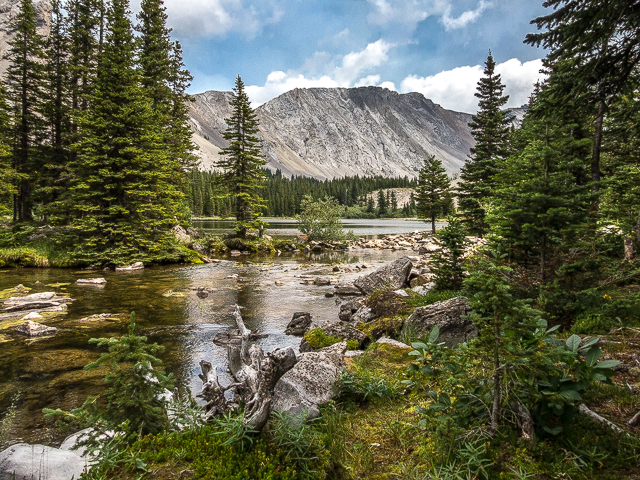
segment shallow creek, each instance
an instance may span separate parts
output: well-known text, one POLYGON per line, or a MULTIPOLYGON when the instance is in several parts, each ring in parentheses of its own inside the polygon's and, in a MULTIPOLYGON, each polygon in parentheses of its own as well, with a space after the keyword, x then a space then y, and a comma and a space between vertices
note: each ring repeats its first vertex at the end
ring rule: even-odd
POLYGON ((338 320, 339 301, 324 296, 333 286, 303 285, 304 277, 331 276, 333 283, 356 278, 387 262, 413 252, 360 250, 306 256, 301 254, 273 256, 230 258, 216 264, 156 267, 134 272, 91 271, 56 269, 21 269, 0 272, 0 290, 21 284, 32 289, 29 293, 52 291, 74 298, 66 314, 41 322, 59 328, 54 336, 30 339, 13 332, 18 320, 0 321, 0 417, 18 394, 18 412, 10 436, 31 443, 58 444, 64 436, 43 419, 43 407, 70 409, 82 404, 87 396, 99 393, 103 387, 104 370, 83 371, 83 366, 96 359, 101 351, 88 343, 89 338, 119 336, 125 333, 130 311, 136 312, 137 332, 166 347, 161 357, 167 370, 173 373, 179 385, 188 386, 194 394, 200 390, 199 361, 205 359, 218 366, 218 372, 225 378, 226 350, 211 343, 214 335, 234 327, 231 311, 236 302, 242 307, 243 318, 250 329, 270 335, 259 343, 267 351, 280 347, 298 347, 301 338, 284 335, 285 328, 295 311, 310 311, 315 324, 338 320), (104 287, 76 285, 77 278, 103 277, 108 281, 104 287), (85 317, 102 313, 124 313, 123 318, 80 321, 85 317), (194 290, 199 286, 214 289, 205 299, 199 298, 194 290), (351 272, 332 272, 335 264, 350 268, 351 272), (368 267, 359 271, 354 267, 363 265, 368 267))

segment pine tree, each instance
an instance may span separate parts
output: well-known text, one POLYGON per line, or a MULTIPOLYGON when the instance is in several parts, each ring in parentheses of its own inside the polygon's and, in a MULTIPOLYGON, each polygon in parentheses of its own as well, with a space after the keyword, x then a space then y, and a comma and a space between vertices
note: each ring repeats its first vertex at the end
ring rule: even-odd
POLYGON ((378 197, 377 201, 378 207, 378 217, 382 217, 386 215, 387 213, 387 203, 385 195, 383 190, 381 188, 378 192, 378 197))
POLYGON ((435 220, 437 216, 442 215, 443 211, 448 205, 451 199, 450 188, 450 181, 440 160, 432 156, 424 160, 424 165, 419 174, 418 186, 416 189, 416 199, 419 218, 431 220, 432 232, 436 232, 435 220))
POLYGON ((127 0, 115 0, 107 13, 107 30, 90 109, 82 117, 80 123, 80 139, 73 147, 78 156, 69 164, 72 175, 71 186, 64 202, 73 227, 78 236, 78 257, 91 262, 125 263, 135 260, 150 260, 172 255, 167 233, 181 209, 183 196, 174 179, 177 168, 170 158, 163 143, 163 136, 148 98, 141 88, 139 74, 136 68, 135 43, 131 26, 127 0))
POLYGON ((43 40, 36 30, 37 23, 35 9, 30 0, 21 0, 19 12, 11 23, 11 29, 16 32, 14 38, 9 42, 10 48, 7 57, 10 62, 6 75, 8 103, 12 114, 12 127, 14 140, 13 151, 13 167, 16 174, 17 186, 14 201, 14 221, 29 221, 33 219, 33 190, 41 165, 42 155, 41 148, 43 133, 42 114, 44 61, 43 40))
POLYGON ((508 101, 508 96, 503 96, 504 85, 502 84, 500 75, 495 73, 495 62, 490 52, 485 65, 484 77, 480 79, 475 96, 479 98, 479 110, 472 118, 470 125, 476 145, 470 149, 471 153, 467 162, 463 167, 460 174, 460 181, 457 191, 462 218, 468 230, 472 233, 483 236, 487 229, 484 205, 492 195, 495 184, 494 176, 497 171, 496 163, 508 155, 508 138, 510 121, 506 112, 501 109, 508 101))
POLYGON ((0 215, 5 215, 10 213, 13 196, 16 192, 14 184, 14 171, 11 165, 12 161, 11 152, 11 133, 9 111, 9 107, 6 102, 6 94, 4 85, 0 81, 0 215))
POLYGON ((223 134, 224 138, 229 141, 229 146, 222 150, 223 156, 217 166, 224 171, 219 178, 220 184, 229 191, 235 202, 235 229, 239 236, 245 238, 248 229, 264 229, 264 223, 260 221, 260 211, 265 207, 257 192, 260 187, 259 183, 266 177, 261 167, 267 164, 262 155, 260 140, 257 136, 258 130, 258 120, 251 106, 241 78, 238 74, 230 104, 233 112, 226 122, 228 127, 223 134))

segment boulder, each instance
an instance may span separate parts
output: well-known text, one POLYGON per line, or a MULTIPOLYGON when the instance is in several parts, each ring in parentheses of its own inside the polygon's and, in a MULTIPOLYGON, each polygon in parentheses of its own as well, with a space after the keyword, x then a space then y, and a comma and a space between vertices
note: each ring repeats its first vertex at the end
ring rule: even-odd
POLYGON ((171 230, 177 240, 182 243, 186 245, 190 244, 191 242, 191 238, 187 233, 184 228, 178 225, 175 225, 171 230))
POLYGON ((282 412, 294 420, 307 415, 308 419, 319 417, 318 405, 329 401, 337 395, 336 382, 344 366, 343 356, 347 347, 346 342, 340 342, 329 347, 313 352, 302 354, 300 359, 295 366, 285 373, 278 381, 275 387, 272 402, 272 411, 282 412))
POLYGON ((340 320, 345 321, 350 321, 353 314, 365 305, 365 299, 361 297, 344 303, 340 305, 340 310, 338 316, 340 320))
POLYGON ((389 264, 382 266, 370 274, 359 278, 353 283, 363 294, 368 295, 379 289, 385 288, 395 290, 404 287, 412 268, 412 263, 407 257, 403 257, 389 264))
POLYGON ((4 305, 13 305, 23 303, 28 303, 40 301, 49 301, 55 297, 55 292, 40 292, 42 293, 37 293, 20 297, 11 297, 4 301, 4 305))
POLYGON ((444 342, 447 346, 451 347, 459 343, 465 342, 477 336, 477 331, 470 319, 461 317, 468 315, 471 311, 471 308, 466 297, 457 297, 452 299, 439 302, 426 306, 416 308, 409 318, 405 322, 402 332, 409 331, 419 337, 427 337, 434 326, 438 326, 440 331, 439 342, 444 342))
POLYGON ((427 283, 427 284, 416 286, 412 288, 412 290, 422 296, 424 296, 428 294, 432 289, 435 285, 435 283, 427 283))
POLYGON ((351 316, 350 321, 357 325, 359 323, 366 323, 376 318, 377 316, 372 310, 371 308, 366 306, 362 306, 351 316))
POLYGON ((62 450, 42 445, 31 445, 24 443, 18 443, 0 452, 0 480, 30 480, 34 479, 65 480, 78 479, 87 468, 87 462, 74 452, 62 450))
POLYGON ((334 285, 336 295, 351 296, 357 296, 362 295, 362 293, 359 288, 358 288, 352 283, 345 282, 334 285))
POLYGON ((331 285, 332 282, 330 277, 317 277, 315 280, 315 284, 319 286, 322 286, 331 285))
POLYGON ((303 336, 312 324, 312 319, 310 313, 306 312, 294 312, 292 319, 287 326, 285 333, 289 335, 303 336))
POLYGON ((18 333, 32 337, 35 337, 54 334, 59 330, 55 327, 51 327, 29 320, 27 320, 19 326, 14 330, 18 333))
POLYGON ((143 262, 136 262, 130 265, 120 266, 116 266, 115 269, 116 272, 123 271, 131 271, 144 269, 144 265, 143 262))

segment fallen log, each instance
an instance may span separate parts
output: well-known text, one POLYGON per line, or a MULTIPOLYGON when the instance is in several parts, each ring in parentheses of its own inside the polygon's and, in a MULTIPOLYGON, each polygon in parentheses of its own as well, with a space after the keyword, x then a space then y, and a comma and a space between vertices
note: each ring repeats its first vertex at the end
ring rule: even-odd
POLYGON ((640 422, 640 411, 638 411, 627 423, 627 425, 632 426, 634 426, 640 422))
POLYGON ((624 430, 619 427, 610 421, 589 409, 586 405, 582 404, 579 407, 579 411, 584 414, 590 417, 591 419, 601 423, 607 426, 613 430, 618 433, 625 433, 624 430))

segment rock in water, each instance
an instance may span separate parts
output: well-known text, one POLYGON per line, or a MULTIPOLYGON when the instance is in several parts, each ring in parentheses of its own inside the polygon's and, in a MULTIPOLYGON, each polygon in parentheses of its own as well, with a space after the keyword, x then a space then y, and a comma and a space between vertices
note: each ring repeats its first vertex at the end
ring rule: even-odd
POLYGON ((426 306, 416 308, 409 318, 405 322, 403 328, 403 332, 408 330, 418 337, 424 337, 428 336, 433 327, 438 325, 440 331, 439 342, 443 342, 449 347, 466 341, 477 336, 477 330, 469 318, 461 318, 467 315, 471 312, 471 308, 466 297, 457 297, 452 299, 439 302, 426 306))
POLYGON ((347 282, 343 283, 340 283, 334 286, 336 295, 348 296, 357 295, 357 296, 362 295, 362 293, 359 288, 358 288, 352 283, 347 282))
POLYGON ((28 479, 69 480, 73 478, 78 479, 87 467, 87 462, 74 452, 66 451, 42 445, 31 445, 24 443, 19 443, 8 448, 0 453, 0 480, 24 480, 28 479))
POLYGON ((116 272, 123 271, 131 271, 144 269, 144 265, 143 262, 136 262, 132 264, 124 266, 116 266, 115 269, 116 272))
POLYGON ((303 336, 312 324, 312 319, 310 313, 306 312, 297 312, 293 314, 292 319, 287 326, 285 333, 289 335, 303 336))
POLYGON ((75 284, 82 285, 101 285, 106 283, 106 279, 102 278, 87 278, 83 279, 78 279, 75 284))
POLYGON ((363 277, 361 277, 354 281, 354 285, 362 291, 365 295, 369 295, 375 291, 383 288, 395 290, 399 289, 405 286, 412 268, 412 263, 407 257, 403 257, 389 264, 383 266, 379 268, 372 273, 363 277))
POLYGON ((56 334, 57 330, 59 330, 55 327, 50 327, 27 319, 24 323, 16 327, 15 331, 21 334, 33 337, 56 334))
POLYGON ((293 418, 300 418, 307 414, 309 419, 319 417, 319 411, 317 406, 330 400, 337 394, 335 383, 344 365, 343 356, 347 347, 346 342, 341 342, 315 352, 303 354, 300 361, 280 378, 275 387, 272 403, 272 410, 283 413, 293 418))

